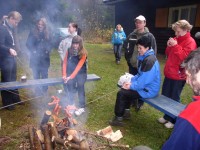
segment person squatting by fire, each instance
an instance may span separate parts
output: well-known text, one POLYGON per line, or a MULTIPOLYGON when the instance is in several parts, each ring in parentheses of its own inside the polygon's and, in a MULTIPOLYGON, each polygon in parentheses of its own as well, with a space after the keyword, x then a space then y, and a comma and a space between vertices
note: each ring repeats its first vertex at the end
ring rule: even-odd
POLYGON ((79 100, 78 109, 73 113, 78 116, 85 112, 85 107, 86 103, 85 96, 85 87, 84 87, 87 77, 87 64, 86 66, 88 52, 87 51, 84 47, 83 44, 83 39, 79 36, 77 35, 73 37, 71 46, 66 53, 63 63, 62 74, 64 82, 64 89, 69 99, 68 100, 68 105, 74 105, 75 94, 77 90, 78 92, 78 96, 79 100))

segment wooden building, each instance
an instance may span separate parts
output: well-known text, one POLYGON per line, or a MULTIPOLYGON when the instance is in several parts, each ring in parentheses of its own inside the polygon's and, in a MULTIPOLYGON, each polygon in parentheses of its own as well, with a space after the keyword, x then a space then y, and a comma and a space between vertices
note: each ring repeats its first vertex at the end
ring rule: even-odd
POLYGON ((171 28, 171 24, 177 21, 177 20, 184 19, 188 20, 193 26, 191 33, 193 37, 197 31, 200 31, 200 1, 198 0, 158 0, 160 1, 154 0, 103 0, 103 3, 107 5, 114 5, 115 7, 115 24, 121 24, 123 27, 127 35, 132 32, 135 27, 134 24, 134 19, 139 15, 144 15, 147 21, 147 26, 149 29, 154 35, 157 41, 158 51, 160 53, 164 53, 166 47, 166 43, 169 37, 173 37, 174 36, 174 32, 171 28))

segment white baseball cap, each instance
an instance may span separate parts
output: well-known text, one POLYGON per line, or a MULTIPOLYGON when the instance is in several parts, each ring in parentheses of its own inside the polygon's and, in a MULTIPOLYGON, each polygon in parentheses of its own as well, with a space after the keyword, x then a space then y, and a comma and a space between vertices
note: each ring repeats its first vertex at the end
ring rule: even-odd
POLYGON ((141 15, 139 15, 139 16, 135 18, 135 20, 146 21, 145 17, 141 15))

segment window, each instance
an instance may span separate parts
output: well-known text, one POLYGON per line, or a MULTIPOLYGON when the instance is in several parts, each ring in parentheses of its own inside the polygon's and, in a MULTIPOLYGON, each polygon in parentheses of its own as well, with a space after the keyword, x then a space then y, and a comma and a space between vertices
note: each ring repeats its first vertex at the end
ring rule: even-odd
POLYGON ((195 23, 195 19, 196 15, 197 7, 196 5, 190 5, 186 6, 178 7, 173 7, 169 8, 168 26, 168 27, 172 27, 170 26, 175 22, 179 20, 184 19, 188 21, 189 21, 189 23, 194 25, 195 23))

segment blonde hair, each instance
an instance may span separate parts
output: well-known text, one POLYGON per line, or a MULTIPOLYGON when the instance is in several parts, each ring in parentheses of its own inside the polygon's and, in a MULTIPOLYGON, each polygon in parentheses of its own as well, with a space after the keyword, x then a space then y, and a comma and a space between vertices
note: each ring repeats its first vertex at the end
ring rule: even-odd
POLYGON ((172 25, 172 29, 175 31, 177 27, 178 27, 184 30, 189 31, 191 30, 193 26, 187 21, 185 20, 180 20, 178 21, 173 24, 172 25))
POLYGON ((8 14, 8 18, 12 18, 11 17, 19 21, 23 20, 22 19, 22 17, 20 13, 16 11, 12 11, 8 14))

